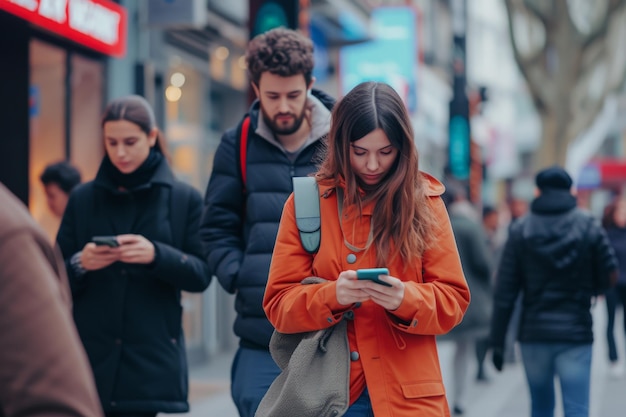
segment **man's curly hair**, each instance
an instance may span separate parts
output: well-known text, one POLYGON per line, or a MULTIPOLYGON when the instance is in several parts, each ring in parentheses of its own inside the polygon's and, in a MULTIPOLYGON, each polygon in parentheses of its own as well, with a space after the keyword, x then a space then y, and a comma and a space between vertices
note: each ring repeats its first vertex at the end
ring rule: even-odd
POLYGON ((304 75, 307 87, 310 83, 314 64, 313 53, 313 44, 311 40, 297 31, 282 27, 271 30, 258 35, 251 40, 248 45, 246 55, 247 70, 251 81, 258 86, 260 78, 263 72, 268 72, 284 77, 288 77, 300 74, 304 75))

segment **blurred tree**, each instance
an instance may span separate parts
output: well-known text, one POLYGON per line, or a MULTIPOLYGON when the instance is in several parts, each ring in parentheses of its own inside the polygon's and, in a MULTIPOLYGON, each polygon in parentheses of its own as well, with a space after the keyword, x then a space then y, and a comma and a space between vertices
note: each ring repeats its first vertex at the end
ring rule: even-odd
POLYGON ((526 80, 543 125, 542 141, 535 160, 537 167, 555 163, 565 165, 568 145, 588 129, 600 113, 607 98, 622 86, 626 77, 626 50, 623 43, 626 38, 626 0, 505 0, 510 25, 510 35, 517 64, 526 80))

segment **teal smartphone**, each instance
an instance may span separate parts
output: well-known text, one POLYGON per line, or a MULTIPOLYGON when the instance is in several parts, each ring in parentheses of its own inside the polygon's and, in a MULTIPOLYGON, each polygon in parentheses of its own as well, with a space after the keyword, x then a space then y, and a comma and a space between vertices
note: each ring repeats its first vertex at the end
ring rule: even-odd
POLYGON ((93 236, 91 240, 92 240, 92 242, 99 246, 105 245, 106 246, 112 247, 116 247, 120 246, 118 241, 117 240, 116 236, 93 236))
POLYGON ((359 269, 356 271, 357 275, 357 279, 362 280, 370 280, 382 285, 386 286, 391 287, 392 285, 379 279, 378 276, 381 275, 389 275, 389 272, 387 268, 369 268, 367 269, 359 269))

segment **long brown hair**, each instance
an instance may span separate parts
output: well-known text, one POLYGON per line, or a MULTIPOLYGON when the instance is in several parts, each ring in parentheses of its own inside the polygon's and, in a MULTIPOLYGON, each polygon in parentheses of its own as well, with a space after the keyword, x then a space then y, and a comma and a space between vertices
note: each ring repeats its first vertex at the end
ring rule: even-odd
POLYGON ((164 136, 158 127, 154 113, 151 106, 146 99, 138 95, 130 95, 112 100, 105 109, 100 126, 103 128, 106 122, 111 121, 126 120, 138 126, 148 136, 153 129, 157 129, 157 136, 154 149, 162 153, 169 162, 171 162, 170 156, 164 136))
POLYGON ((344 204, 356 204, 360 214, 362 206, 371 201, 376 201, 373 214, 374 242, 377 249, 377 260, 380 265, 385 265, 399 255, 406 264, 431 246, 432 240, 428 240, 429 232, 435 231, 436 223, 434 213, 430 210, 426 194, 426 181, 419 171, 418 164, 418 154, 413 139, 413 131, 405 105, 394 89, 387 84, 376 82, 366 82, 358 85, 337 103, 332 112, 326 155, 316 176, 321 183, 338 186, 345 180, 346 191, 344 197, 344 204), (360 189, 350 163, 350 143, 362 138, 378 128, 382 129, 393 146, 399 150, 396 160, 389 173, 376 188, 363 194, 360 189))

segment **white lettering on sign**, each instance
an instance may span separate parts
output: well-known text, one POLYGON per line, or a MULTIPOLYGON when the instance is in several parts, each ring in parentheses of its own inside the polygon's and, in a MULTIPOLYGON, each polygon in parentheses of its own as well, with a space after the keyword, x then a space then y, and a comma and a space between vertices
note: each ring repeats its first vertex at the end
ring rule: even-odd
POLYGON ((69 24, 71 28, 94 38, 106 44, 113 45, 118 42, 120 15, 116 12, 102 6, 89 0, 70 0, 69 7, 69 24))
POLYGON ((67 19, 66 12, 67 0, 40 0, 39 10, 39 14, 42 16, 55 21, 59 23, 65 23, 67 19))
POLYGON ((10 0, 10 2, 18 6, 28 10, 32 12, 36 10, 37 10, 38 5, 38 1, 36 0, 10 0))

